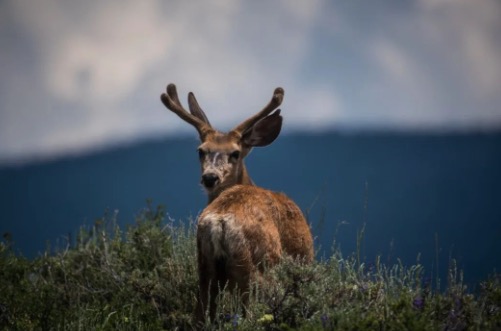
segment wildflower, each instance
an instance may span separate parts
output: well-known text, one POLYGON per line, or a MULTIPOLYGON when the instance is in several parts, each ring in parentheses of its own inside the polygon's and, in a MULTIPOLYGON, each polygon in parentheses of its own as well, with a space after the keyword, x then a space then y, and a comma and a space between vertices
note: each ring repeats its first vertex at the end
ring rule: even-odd
POLYGON ((238 320, 239 316, 240 315, 237 314, 233 315, 232 325, 234 328, 234 330, 236 330, 238 325, 238 320))
POLYGON ((271 314, 265 314, 260 318, 259 317, 258 322, 263 323, 269 323, 273 321, 274 319, 273 315, 271 314))
POLYGON ((414 308, 417 309, 422 310, 424 308, 425 300, 421 296, 417 296, 413 301, 412 303, 414 308))
POLYGON ((327 315, 325 314, 324 313, 321 317, 322 328, 323 326, 324 330, 327 326, 327 323, 329 319, 327 315))

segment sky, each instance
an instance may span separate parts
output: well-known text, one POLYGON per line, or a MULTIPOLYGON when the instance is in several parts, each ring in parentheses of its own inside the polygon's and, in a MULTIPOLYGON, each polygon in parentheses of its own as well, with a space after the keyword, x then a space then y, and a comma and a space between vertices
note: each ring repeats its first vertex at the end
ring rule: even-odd
POLYGON ((195 134, 193 129, 163 107, 159 98, 168 83, 176 83, 182 102, 192 90, 214 126, 225 131, 262 108, 270 99, 276 86, 286 89, 282 108, 285 132, 339 130, 491 131, 501 129, 501 4, 500 0, 328 1, 317 0, 301 1, 282 0, 266 1, 221 0, 214 1, 125 0, 2 0, 0 6, 0 165, 54 158, 157 137, 195 134))

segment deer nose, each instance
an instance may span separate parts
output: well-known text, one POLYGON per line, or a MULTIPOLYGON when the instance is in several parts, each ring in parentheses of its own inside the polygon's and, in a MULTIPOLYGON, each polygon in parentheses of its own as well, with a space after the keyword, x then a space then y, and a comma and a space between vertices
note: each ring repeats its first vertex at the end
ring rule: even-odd
POLYGON ((202 181, 203 185, 207 188, 211 188, 214 187, 214 186, 218 180, 218 176, 212 173, 208 173, 203 175, 202 176, 202 181))

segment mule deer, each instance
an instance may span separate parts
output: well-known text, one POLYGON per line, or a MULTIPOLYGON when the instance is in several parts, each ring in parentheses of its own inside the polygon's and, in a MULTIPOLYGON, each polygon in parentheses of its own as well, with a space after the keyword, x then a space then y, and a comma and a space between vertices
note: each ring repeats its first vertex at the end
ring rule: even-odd
POLYGON ((313 260, 313 241, 309 227, 302 213, 295 203, 282 193, 277 193, 255 186, 248 174, 243 161, 253 147, 265 146, 273 142, 280 133, 282 122, 279 109, 273 112, 282 102, 284 95, 283 88, 276 88, 270 102, 259 112, 246 120, 227 133, 220 132, 213 128, 198 103, 193 93, 188 94, 189 112, 184 109, 179 100, 175 84, 170 84, 161 99, 165 106, 197 129, 201 142, 198 151, 202 171, 201 182, 208 194, 208 205, 198 217, 197 232, 197 244, 199 283, 200 291, 198 300, 197 315, 198 321, 203 321, 205 309, 209 309, 209 316, 213 321, 216 310, 216 298, 219 290, 227 286, 230 290, 239 289, 244 306, 248 300, 250 283, 259 279, 266 266, 271 266, 277 263, 284 253, 308 263, 313 260))

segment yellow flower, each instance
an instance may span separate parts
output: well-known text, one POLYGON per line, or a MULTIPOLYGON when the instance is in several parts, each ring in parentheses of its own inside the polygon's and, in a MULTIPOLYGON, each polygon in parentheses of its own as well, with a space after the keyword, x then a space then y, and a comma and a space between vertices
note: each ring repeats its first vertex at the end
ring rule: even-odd
POLYGON ((270 314, 267 314, 263 315, 259 320, 258 318, 258 322, 263 323, 268 323, 272 322, 274 318, 273 315, 270 314))

